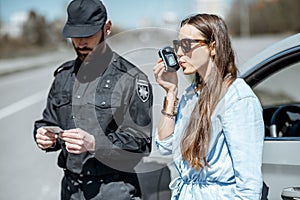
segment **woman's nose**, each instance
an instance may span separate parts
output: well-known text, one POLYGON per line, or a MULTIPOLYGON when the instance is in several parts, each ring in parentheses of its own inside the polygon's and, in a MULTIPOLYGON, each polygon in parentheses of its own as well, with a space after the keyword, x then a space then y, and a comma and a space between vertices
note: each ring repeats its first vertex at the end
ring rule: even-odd
POLYGON ((176 53, 178 56, 179 57, 184 55, 184 53, 181 46, 179 46, 177 52, 176 53))
POLYGON ((182 50, 181 46, 180 46, 177 51, 176 54, 179 60, 180 57, 184 55, 184 52, 182 50))

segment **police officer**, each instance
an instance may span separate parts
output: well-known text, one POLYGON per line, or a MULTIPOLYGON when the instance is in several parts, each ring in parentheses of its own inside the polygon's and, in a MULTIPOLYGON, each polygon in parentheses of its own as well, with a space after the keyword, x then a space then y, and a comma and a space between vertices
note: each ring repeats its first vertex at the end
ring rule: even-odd
POLYGON ((112 23, 107 17, 106 9, 100 0, 73 0, 68 7, 68 19, 63 30, 63 34, 66 38, 70 38, 78 57, 61 65, 55 72, 55 77, 48 95, 47 104, 44 110, 42 119, 35 122, 34 137, 38 147, 47 152, 60 150, 58 164, 64 171, 61 192, 61 199, 108 199, 113 200, 126 199, 138 199, 140 195, 139 183, 133 169, 140 159, 151 151, 152 105, 152 88, 146 75, 135 66, 113 51, 105 41, 111 31, 112 23), (57 134, 48 126, 57 126, 64 130, 57 134))

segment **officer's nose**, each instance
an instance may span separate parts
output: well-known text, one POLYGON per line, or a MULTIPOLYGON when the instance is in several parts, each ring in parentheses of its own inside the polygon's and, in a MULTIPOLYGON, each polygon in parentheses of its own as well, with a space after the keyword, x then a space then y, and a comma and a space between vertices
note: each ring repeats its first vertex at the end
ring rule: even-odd
POLYGON ((86 38, 77 38, 78 43, 79 47, 83 47, 88 46, 88 42, 86 38))

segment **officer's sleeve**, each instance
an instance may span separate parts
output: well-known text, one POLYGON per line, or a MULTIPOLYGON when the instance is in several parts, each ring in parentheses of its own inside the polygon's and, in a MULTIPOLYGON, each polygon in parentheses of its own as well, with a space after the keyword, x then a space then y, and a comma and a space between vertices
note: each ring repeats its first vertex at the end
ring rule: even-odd
POLYGON ((136 78, 134 83, 127 87, 128 90, 123 93, 128 93, 128 97, 124 99, 130 101, 125 103, 126 105, 124 110, 122 122, 115 131, 108 133, 106 138, 100 135, 95 137, 96 145, 95 157, 98 159, 109 158, 110 162, 113 159, 118 160, 122 159, 126 160, 131 159, 134 157, 136 160, 141 158, 141 157, 149 154, 151 150, 152 117, 152 109, 153 101, 152 88, 148 80, 144 79, 136 78))
MULTIPOLYGON (((42 119, 35 121, 34 125, 34 129, 33 134, 35 142, 36 140, 36 133, 37 129, 43 126, 59 126, 57 122, 57 115, 53 108, 52 100, 55 93, 55 82, 53 82, 49 93, 47 99, 46 107, 45 108, 43 112, 42 119)), ((48 152, 49 151, 56 151, 60 149, 60 146, 57 141, 55 145, 56 146, 54 146, 45 150, 48 152)))
POLYGON ((135 86, 132 92, 128 108, 125 114, 123 123, 114 134, 109 134, 112 139, 113 143, 118 146, 122 149, 129 151, 141 153, 150 153, 151 149, 151 144, 152 122, 152 109, 153 101, 152 88, 148 80, 137 78, 135 82, 135 86), (126 139, 122 137, 127 137, 126 139), (126 140, 126 142, 122 141, 126 140))

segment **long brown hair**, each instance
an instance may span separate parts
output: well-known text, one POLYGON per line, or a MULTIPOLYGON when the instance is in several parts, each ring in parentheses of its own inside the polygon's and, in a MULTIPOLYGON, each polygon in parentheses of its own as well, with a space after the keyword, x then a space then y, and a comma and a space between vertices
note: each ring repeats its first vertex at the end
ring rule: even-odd
POLYGON ((234 60, 234 53, 231 46, 231 42, 228 33, 227 27, 224 21, 219 17, 215 15, 205 14, 199 14, 186 18, 181 23, 181 27, 188 24, 193 26, 199 30, 208 42, 209 47, 214 44, 214 46, 216 53, 212 58, 215 65, 216 70, 212 70, 208 76, 207 80, 204 80, 197 72, 195 78, 195 82, 201 86, 201 92, 197 103, 191 115, 190 120, 184 135, 181 141, 181 148, 182 158, 188 161, 190 165, 198 170, 207 166, 209 166, 206 160, 206 156, 209 146, 211 123, 211 117, 213 112, 217 105, 217 104, 224 92, 232 82, 236 79, 237 73, 237 69, 234 60))

